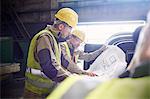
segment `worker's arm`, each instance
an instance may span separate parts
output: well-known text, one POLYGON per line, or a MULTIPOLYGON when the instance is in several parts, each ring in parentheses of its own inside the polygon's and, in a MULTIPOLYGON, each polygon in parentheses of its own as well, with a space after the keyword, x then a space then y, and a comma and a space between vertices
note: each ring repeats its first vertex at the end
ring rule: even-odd
POLYGON ((59 45, 61 46, 61 61, 62 59, 61 64, 62 64, 64 68, 68 69, 71 73, 82 74, 83 74, 84 71, 79 68, 73 61, 72 59, 71 61, 71 57, 69 57, 67 53, 66 48, 63 44, 59 45))
POLYGON ((61 60, 62 63, 61 63, 64 67, 65 68, 71 72, 72 73, 80 74, 87 75, 93 77, 98 75, 94 74, 96 73, 88 72, 79 68, 77 64, 72 61, 74 60, 71 60, 71 59, 68 55, 66 51, 66 47, 63 45, 61 45, 61 49, 62 53, 61 58, 62 62, 61 60))
POLYGON ((93 52, 87 53, 86 53, 82 51, 75 52, 79 54, 79 59, 83 60, 87 62, 94 60, 105 50, 107 49, 107 46, 106 45, 102 45, 99 49, 93 52))
POLYGON ((37 42, 37 58, 45 75, 51 79, 59 82, 60 81, 61 81, 70 75, 71 73, 64 70, 59 63, 58 63, 54 54, 54 47, 53 47, 54 45, 52 37, 51 37, 48 35, 45 36, 45 35, 41 37, 40 37, 37 42))

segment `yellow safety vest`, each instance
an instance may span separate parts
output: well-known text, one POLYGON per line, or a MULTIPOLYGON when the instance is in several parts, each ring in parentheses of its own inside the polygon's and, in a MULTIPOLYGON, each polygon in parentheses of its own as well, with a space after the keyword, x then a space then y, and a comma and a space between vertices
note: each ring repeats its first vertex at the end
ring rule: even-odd
MULTIPOLYGON (((25 88, 28 90, 29 90, 34 93, 40 94, 43 95, 41 94, 46 94, 50 92, 54 86, 54 82, 48 78, 38 75, 33 74, 29 72, 26 72, 25 76, 26 76, 25 88)), ((41 70, 41 67, 39 63, 35 60, 34 53, 36 46, 36 42, 38 37, 44 33, 48 33, 53 39, 54 43, 55 55, 58 63, 60 63, 60 57, 59 48, 57 43, 52 33, 48 30, 43 30, 41 31, 37 34, 35 35, 31 41, 28 54, 27 65, 28 67, 34 69, 41 70)))
POLYGON ((150 76, 145 76, 147 77, 137 78, 130 78, 116 79, 110 80, 112 81, 105 82, 101 84, 90 93, 89 93, 85 99, 149 99, 150 97, 149 93, 150 91, 149 87, 150 83, 150 76))
POLYGON ((79 55, 78 55, 73 56, 75 55, 71 56, 71 55, 69 47, 67 43, 68 42, 64 42, 60 43, 64 46, 65 46, 65 47, 67 54, 71 60, 72 59, 75 63, 77 63, 79 55))
MULTIPOLYGON (((149 99, 149 94, 150 88, 149 90, 150 81, 149 83, 150 78, 148 75, 147 77, 137 78, 131 78, 115 79, 109 80, 111 81, 101 82, 100 82, 96 84, 94 89, 87 93, 86 92, 88 90, 85 90, 86 95, 83 99, 149 99)), ((71 89, 72 88, 78 83, 80 82, 77 82, 81 80, 85 77, 83 76, 71 76, 73 77, 69 77, 62 82, 46 99, 66 99, 67 95, 66 97, 63 96, 67 94, 65 93, 71 91, 73 92, 71 89)), ((74 92, 80 90, 81 86, 80 88, 74 88, 74 92)), ((81 94, 77 94, 79 95, 83 96, 81 94)), ((69 94, 70 96, 68 97, 71 97, 71 95, 69 94)), ((85 82, 84 82, 85 84, 87 83, 85 82)), ((84 85, 83 89, 85 87, 84 85)), ((98 77, 97 79, 99 79, 98 77)), ((97 82, 96 80, 95 82, 97 82)), ((89 81, 88 83, 90 83, 89 81)), ((73 94, 72 96, 74 96, 73 94)), ((80 96, 76 96, 78 97, 80 96)), ((82 82, 83 84, 83 81, 82 82)))
POLYGON ((62 99, 62 96, 69 90, 71 86, 79 80, 83 78, 85 76, 73 75, 69 77, 62 82, 59 86, 60 87, 58 87, 45 99, 62 99))
POLYGON ((70 50, 68 46, 67 42, 61 42, 60 44, 64 46, 68 57, 71 59, 71 55, 70 50))

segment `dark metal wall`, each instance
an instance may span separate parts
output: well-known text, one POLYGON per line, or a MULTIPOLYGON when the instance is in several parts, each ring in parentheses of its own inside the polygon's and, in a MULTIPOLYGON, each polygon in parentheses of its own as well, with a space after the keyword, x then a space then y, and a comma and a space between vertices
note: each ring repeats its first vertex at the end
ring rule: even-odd
POLYGON ((29 44, 30 41, 34 34, 35 34, 42 29, 45 28, 46 24, 51 24, 54 18, 54 16, 53 18, 55 12, 62 7, 70 7, 77 11, 79 15, 79 22, 83 22, 96 21, 94 22, 101 21, 111 21, 132 20, 138 20, 136 19, 144 20, 146 19, 146 15, 148 11, 150 8, 150 0, 124 0, 127 2, 119 2, 122 0, 63 0, 66 2, 62 2, 62 0, 1 0, 1 31, 0 36, 8 36, 13 38, 13 55, 15 62, 21 62, 22 64, 21 70, 22 75, 25 70, 25 65, 27 56, 27 52, 29 44))
POLYGON ((66 6, 74 8, 79 14, 79 21, 82 22, 93 21, 95 22, 100 21, 114 21, 131 20, 145 20, 145 17, 148 11, 149 9, 150 11, 150 0, 91 0, 93 1, 87 0, 74 0, 77 2, 63 2, 59 3, 62 7, 66 7, 66 6))
POLYGON ((106 4, 94 7, 90 7, 82 8, 78 11, 80 16, 80 21, 86 22, 87 21, 96 21, 94 22, 101 21, 115 21, 132 20, 144 20, 146 19, 146 15, 148 11, 149 9, 150 11, 150 1, 148 2, 140 2, 134 3, 136 2, 131 3, 127 3, 123 4, 124 3, 110 4, 106 4))
MULTIPOLYGON (((12 28, 16 23, 10 14, 11 10, 10 4, 14 9, 17 15, 20 20, 24 25, 26 30, 25 32, 27 32, 31 35, 31 37, 37 32, 43 28, 47 23, 51 23, 52 22, 54 18, 54 14, 59 8, 64 7, 70 7, 77 11, 79 15, 79 21, 82 22, 88 22, 95 21, 93 22, 104 21, 113 21, 132 20, 145 20, 148 10, 150 10, 150 0, 101 0, 64 0, 62 3, 62 0, 13 0, 2 0, 2 22, 3 26, 2 27, 2 31, 6 31, 6 33, 4 33, 4 35, 11 32, 16 31, 12 34, 19 32, 24 32, 25 31, 19 31, 17 27, 13 27, 13 31, 12 29, 7 32, 8 29, 6 27, 12 28)), ((25 37, 29 37, 26 33, 25 35, 24 33, 25 37)), ((19 26, 21 26, 20 23, 19 26)))

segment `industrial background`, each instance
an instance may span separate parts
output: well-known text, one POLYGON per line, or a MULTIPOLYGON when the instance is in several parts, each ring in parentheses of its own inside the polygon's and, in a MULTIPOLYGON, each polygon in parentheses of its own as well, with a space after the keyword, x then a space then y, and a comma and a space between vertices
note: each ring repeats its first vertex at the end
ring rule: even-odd
POLYGON ((79 22, 98 22, 109 21, 140 20, 146 20, 146 16, 145 16, 150 8, 150 0, 1 0, 1 13, 0 40, 1 49, 0 50, 0 59, 1 64, 0 68, 1 78, 1 95, 0 93, 1 98, 18 98, 22 96, 24 84, 24 75, 26 67, 26 62, 27 54, 29 43, 34 34, 35 34, 42 29, 48 24, 52 24, 56 11, 63 7, 69 7, 75 10, 79 15, 79 22), (12 66, 16 67, 16 69, 9 70, 12 66), (2 68, 7 64, 8 68, 4 69, 2 68))

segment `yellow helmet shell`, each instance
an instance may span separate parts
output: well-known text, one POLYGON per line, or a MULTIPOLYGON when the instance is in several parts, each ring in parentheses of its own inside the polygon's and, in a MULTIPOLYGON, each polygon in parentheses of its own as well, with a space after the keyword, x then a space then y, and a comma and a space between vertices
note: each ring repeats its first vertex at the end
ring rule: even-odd
POLYGON ((73 10, 69 8, 63 8, 59 10, 55 15, 55 17, 62 21, 66 23, 70 26, 72 27, 76 27, 78 22, 78 14, 73 10))
POLYGON ((73 30, 71 34, 76 36, 77 37, 83 42, 85 39, 85 33, 83 31, 76 29, 74 30, 73 30))

